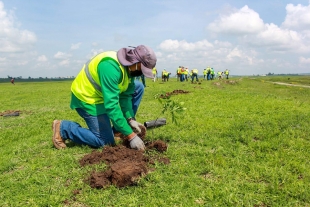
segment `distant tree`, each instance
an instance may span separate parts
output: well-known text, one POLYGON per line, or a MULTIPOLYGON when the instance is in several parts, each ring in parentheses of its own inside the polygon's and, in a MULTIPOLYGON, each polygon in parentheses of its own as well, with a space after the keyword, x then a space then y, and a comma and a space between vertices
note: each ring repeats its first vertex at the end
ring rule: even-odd
POLYGON ((32 79, 29 75, 28 79, 32 79))

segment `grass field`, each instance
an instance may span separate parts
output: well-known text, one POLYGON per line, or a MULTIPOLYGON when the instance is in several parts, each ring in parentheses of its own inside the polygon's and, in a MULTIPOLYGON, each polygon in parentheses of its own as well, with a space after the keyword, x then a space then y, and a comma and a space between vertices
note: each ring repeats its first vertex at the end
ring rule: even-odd
MULTIPOLYGON (((83 181, 93 167, 80 168, 78 160, 93 150, 87 146, 71 145, 66 150, 58 150, 53 147, 51 140, 51 124, 54 119, 63 119, 76 121, 85 126, 83 120, 69 108, 71 81, 53 82, 29 82, 12 84, 8 83, 0 83, 0 112, 11 110, 20 110, 22 115, 15 117, 0 117, 0 149, 1 153, 0 166, 0 206, 157 206, 253 206, 257 207, 274 206, 310 206, 310 94, 310 88, 278 85, 266 81, 286 82, 288 77, 276 77, 272 81, 268 77, 252 78, 232 78, 231 84, 224 81, 204 81, 200 84, 181 83, 172 78, 167 83, 147 81, 147 87, 136 119, 141 122, 162 117, 167 117, 167 125, 148 132, 147 139, 152 140, 162 139, 169 143, 169 147, 165 154, 172 162, 168 165, 156 163, 156 170, 145 177, 136 186, 119 189, 113 186, 103 190, 93 189, 83 181), (159 93, 170 92, 177 89, 187 90, 191 93, 172 96, 171 99, 180 102, 184 102, 187 109, 178 120, 178 125, 172 124, 170 115, 161 115, 161 104, 153 97, 159 93)), ((310 77, 307 76, 289 80, 299 84, 310 85, 310 77)), ((105 166, 96 166, 97 169, 105 166)))

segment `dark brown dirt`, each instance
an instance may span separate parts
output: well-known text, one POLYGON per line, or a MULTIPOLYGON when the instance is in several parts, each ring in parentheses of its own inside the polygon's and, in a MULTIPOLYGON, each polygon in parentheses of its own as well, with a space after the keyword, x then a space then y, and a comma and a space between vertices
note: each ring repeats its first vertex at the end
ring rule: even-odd
MULTIPOLYGON (((91 165, 96 164, 105 163, 107 166, 107 170, 99 172, 95 171, 92 171, 89 177, 85 179, 85 182, 89 184, 93 188, 105 188, 111 185, 114 185, 121 188, 121 187, 130 186, 136 185, 138 180, 154 169, 148 167, 150 164, 154 164, 156 161, 165 164, 170 164, 170 159, 157 155, 150 157, 144 152, 128 148, 124 146, 119 145, 114 147, 108 146, 103 148, 101 152, 97 151, 93 151, 92 153, 86 155, 79 161, 81 166, 91 165)), ((156 150, 159 152, 163 152, 167 150, 167 144, 161 140, 157 141, 146 143, 146 152, 149 150, 156 150)))
POLYGON ((168 151, 167 150, 167 144, 164 142, 160 140, 153 142, 149 142, 145 144, 148 149, 155 149, 160 152, 168 151))
POLYGON ((18 115, 22 112, 19 110, 8 110, 3 112, 2 113, 1 111, 0 116, 5 116, 3 117, 10 116, 20 116, 18 115))
POLYGON ((189 91, 179 90, 175 90, 171 92, 167 92, 164 94, 162 94, 158 97, 160 98, 164 98, 162 99, 168 98, 172 95, 183 94, 189 93, 189 91))

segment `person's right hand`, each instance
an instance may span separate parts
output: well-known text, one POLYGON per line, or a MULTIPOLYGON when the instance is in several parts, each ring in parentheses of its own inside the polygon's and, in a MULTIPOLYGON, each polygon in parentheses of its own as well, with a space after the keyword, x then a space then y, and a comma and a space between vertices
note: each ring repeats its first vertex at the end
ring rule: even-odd
POLYGON ((143 150, 143 151, 145 150, 145 146, 144 143, 141 138, 137 135, 135 136, 131 139, 129 140, 130 144, 130 146, 132 149, 143 150))

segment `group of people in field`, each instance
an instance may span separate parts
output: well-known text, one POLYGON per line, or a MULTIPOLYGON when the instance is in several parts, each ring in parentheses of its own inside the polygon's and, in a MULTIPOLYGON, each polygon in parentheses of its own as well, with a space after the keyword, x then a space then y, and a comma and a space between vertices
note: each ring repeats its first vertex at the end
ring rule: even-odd
MULTIPOLYGON (((178 81, 182 82, 190 80, 192 84, 194 81, 198 82, 199 80, 198 75, 199 77, 199 73, 198 69, 195 68, 190 70, 186 67, 182 66, 179 66, 176 71, 177 82, 178 81)), ((203 80, 214 80, 216 75, 218 79, 220 80, 226 77, 226 79, 229 79, 229 70, 227 69, 224 71, 223 72, 219 71, 215 75, 215 72, 213 68, 208 66, 207 68, 203 70, 203 80)), ((163 69, 161 76, 162 82, 163 82, 169 81, 169 78, 171 74, 171 72, 169 72, 165 69, 163 69)), ((158 77, 158 73, 156 68, 153 68, 152 72, 153 74, 153 82, 155 82, 156 81, 158 77)))
MULTIPOLYGON (((163 69, 161 76, 162 82, 166 82, 170 80, 169 79, 171 74, 172 73, 165 70, 167 69, 163 69)), ((153 68, 152 72, 153 76, 153 82, 155 82, 158 78, 158 72, 156 68, 153 68)))
MULTIPOLYGON (((203 70, 203 74, 204 80, 214 80, 215 76, 215 72, 213 68, 208 66, 207 68, 203 70)), ((228 78, 229 80, 229 71, 227 68, 226 70, 222 72, 220 71, 217 72, 217 77, 219 80, 224 78, 225 76, 227 80, 228 78)))

